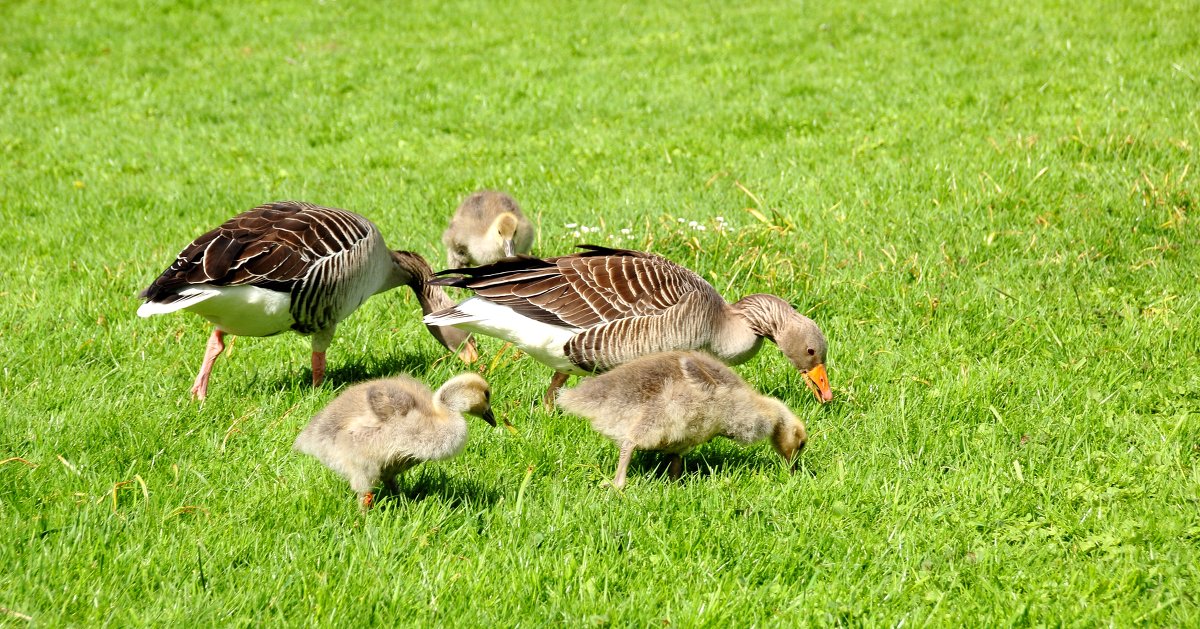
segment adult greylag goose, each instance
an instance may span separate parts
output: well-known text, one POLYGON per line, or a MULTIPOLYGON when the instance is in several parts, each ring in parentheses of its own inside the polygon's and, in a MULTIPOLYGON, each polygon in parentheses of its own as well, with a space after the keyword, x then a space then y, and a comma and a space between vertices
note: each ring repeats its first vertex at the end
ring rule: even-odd
POLYGON ((490 388, 480 375, 468 372, 452 378, 434 393, 422 383, 406 375, 360 383, 348 388, 312 419, 295 440, 294 449, 320 459, 322 463, 348 480, 355 491, 363 509, 369 509, 375 500, 373 490, 382 480, 389 490, 396 494, 396 476, 424 461, 449 459, 462 451, 467 439, 467 424, 462 413, 480 417, 495 427, 495 422, 490 405, 490 388))
MULTIPOLYGON (((426 314, 454 305, 442 287, 431 285, 432 270, 421 256, 408 251, 389 251, 377 227, 367 219, 349 211, 292 201, 268 203, 237 215, 187 245, 172 264, 139 295, 146 300, 136 311, 141 318, 185 309, 200 315, 215 325, 191 393, 195 398, 205 399, 212 365, 224 348, 223 335, 270 336, 290 329, 312 337, 312 375, 314 387, 322 382, 325 370, 325 353, 332 340, 336 326, 372 295, 404 284, 412 288, 426 314)), ((428 327, 436 339, 470 363, 477 355, 474 343, 464 331, 428 327)))
POLYGON ((731 305, 697 274, 658 255, 582 244, 583 252, 549 259, 520 256, 477 268, 453 269, 437 273, 458 275, 435 279, 433 283, 471 289, 476 296, 423 318, 427 325, 452 326, 509 341, 537 360, 557 371, 546 394, 547 405, 569 374, 582 375, 604 372, 640 356, 671 350, 704 350, 727 364, 738 365, 755 355, 765 338, 775 342, 793 365, 804 374, 806 384, 823 403, 833 399, 825 365, 827 344, 818 326, 776 295, 752 294, 731 305))
POLYGON ((469 195, 457 209, 448 228, 444 231, 442 239, 447 251, 447 258, 450 267, 476 266, 493 263, 505 257, 529 253, 535 233, 532 225, 513 198, 503 192, 483 190, 469 195))
POLYGON ((588 418, 593 428, 613 441, 620 450, 618 466, 612 485, 618 489, 624 487, 628 465, 634 450, 654 450, 668 453, 670 478, 678 479, 682 471, 681 455, 719 435, 748 444, 770 437, 776 451, 788 463, 794 465, 807 440, 805 427, 780 400, 757 393, 729 368, 708 354, 697 352, 669 352, 638 358, 611 371, 583 381, 577 386, 560 392, 557 402, 566 411, 588 418))

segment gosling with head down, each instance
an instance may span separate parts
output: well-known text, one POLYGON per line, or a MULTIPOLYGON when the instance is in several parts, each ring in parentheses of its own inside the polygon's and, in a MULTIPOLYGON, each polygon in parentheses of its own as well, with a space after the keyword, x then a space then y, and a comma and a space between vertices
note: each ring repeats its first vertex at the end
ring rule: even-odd
POLYGON ((467 439, 467 424, 462 413, 474 415, 495 426, 495 421, 490 404, 490 388, 480 375, 468 372, 452 378, 434 393, 424 384, 408 376, 400 376, 357 384, 346 390, 315 416, 296 439, 294 449, 317 458, 329 468, 345 477, 357 493, 362 509, 369 509, 375 501, 374 491, 381 480, 392 494, 397 493, 396 477, 422 461, 450 459, 462 451, 467 439))
POLYGON ((634 450, 657 450, 668 454, 670 476, 674 481, 681 475, 683 454, 719 435, 747 444, 769 437, 777 453, 794 468, 807 439, 806 427, 780 400, 757 393, 734 372, 718 360, 705 353, 691 351, 662 353, 639 358, 606 373, 584 380, 578 386, 560 392, 556 403, 566 411, 588 418, 594 429, 614 441, 620 451, 619 464, 612 485, 620 490, 625 485, 627 469, 634 450))
POLYGON ((533 226, 514 199, 506 193, 483 189, 468 196, 457 209, 448 228, 444 231, 442 239, 446 248, 449 268, 477 266, 494 263, 506 257, 529 253, 534 239, 533 226))

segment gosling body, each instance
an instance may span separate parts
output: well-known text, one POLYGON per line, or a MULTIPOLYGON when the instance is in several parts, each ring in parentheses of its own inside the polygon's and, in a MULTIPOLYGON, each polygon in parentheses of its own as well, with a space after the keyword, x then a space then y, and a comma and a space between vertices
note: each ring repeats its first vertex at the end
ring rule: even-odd
POLYGON ((407 376, 375 380, 351 386, 314 417, 295 440, 294 447, 297 451, 311 455, 348 480, 364 509, 369 509, 374 501, 374 490, 382 481, 392 492, 396 490, 396 478, 405 471, 422 462, 452 458, 461 452, 466 443, 468 430, 464 413, 480 417, 494 426, 495 422, 490 404, 490 388, 483 378, 473 373, 464 373, 448 381, 435 392, 419 381, 407 376))
POLYGON ((636 359, 604 374, 584 380, 576 387, 562 390, 556 402, 564 410, 587 418, 595 430, 612 440, 620 450, 618 468, 612 483, 617 489, 624 487, 629 461, 634 450, 662 451, 669 456, 671 478, 678 478, 682 470, 681 455, 720 435, 748 445, 770 437, 777 454, 793 465, 808 439, 805 427, 780 400, 757 393, 728 367, 708 354, 693 351, 661 353, 636 359))
POLYGON ((533 226, 514 199, 506 193, 483 189, 468 196, 457 209, 448 228, 444 231, 442 239, 447 251, 448 266, 454 268, 490 264, 503 258, 530 252, 534 237, 533 226))

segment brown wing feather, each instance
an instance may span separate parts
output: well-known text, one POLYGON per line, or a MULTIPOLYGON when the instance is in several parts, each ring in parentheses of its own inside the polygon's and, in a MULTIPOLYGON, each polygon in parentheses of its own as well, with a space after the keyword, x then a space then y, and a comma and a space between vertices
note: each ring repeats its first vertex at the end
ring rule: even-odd
POLYGON ((192 284, 209 284, 221 286, 252 285, 289 293, 297 281, 305 276, 313 263, 324 257, 348 250, 369 237, 374 227, 367 219, 345 210, 323 207, 301 202, 285 201, 263 205, 233 217, 218 227, 200 236, 181 251, 173 264, 156 279, 141 295, 145 299, 162 303, 171 303, 180 289, 192 284))
POLYGON ((545 260, 523 256, 472 269, 457 269, 438 273, 461 273, 460 277, 436 280, 437 283, 471 289, 479 296, 510 308, 527 317, 550 324, 587 328, 630 317, 659 315, 691 292, 702 291, 719 298, 715 290, 695 273, 660 256, 636 251, 612 249, 590 245, 581 245, 585 252, 545 260))

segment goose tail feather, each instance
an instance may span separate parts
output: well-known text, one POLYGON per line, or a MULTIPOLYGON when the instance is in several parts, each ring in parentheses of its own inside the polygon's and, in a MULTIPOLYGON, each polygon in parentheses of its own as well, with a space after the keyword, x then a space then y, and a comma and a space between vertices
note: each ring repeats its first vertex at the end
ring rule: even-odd
POLYGON ((167 300, 148 301, 142 304, 137 311, 137 315, 144 318, 156 315, 175 312, 204 301, 218 295, 219 291, 210 289, 192 288, 187 288, 171 295, 167 300))

